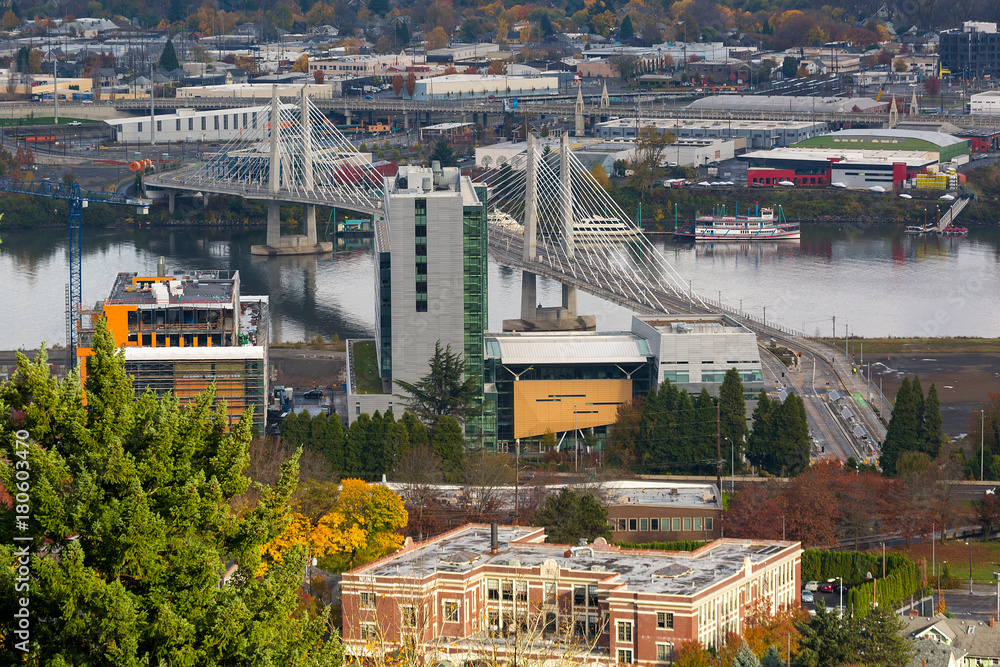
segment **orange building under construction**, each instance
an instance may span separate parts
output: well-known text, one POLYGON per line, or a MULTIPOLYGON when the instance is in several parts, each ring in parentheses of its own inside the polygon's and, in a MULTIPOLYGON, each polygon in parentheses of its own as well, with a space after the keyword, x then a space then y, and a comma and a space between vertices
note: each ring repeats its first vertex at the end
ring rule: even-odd
POLYGON ((211 384, 216 384, 216 402, 225 401, 229 422, 233 423, 249 408, 254 408, 254 422, 262 431, 266 415, 268 303, 266 297, 241 297, 238 271, 200 271, 170 276, 141 276, 135 273, 119 273, 111 292, 96 311, 84 312, 78 354, 83 380, 86 375, 85 357, 92 355, 91 344, 96 317, 104 317, 117 346, 125 349, 126 369, 133 376, 137 396, 149 388, 159 394, 173 392, 182 404, 198 396, 211 384))

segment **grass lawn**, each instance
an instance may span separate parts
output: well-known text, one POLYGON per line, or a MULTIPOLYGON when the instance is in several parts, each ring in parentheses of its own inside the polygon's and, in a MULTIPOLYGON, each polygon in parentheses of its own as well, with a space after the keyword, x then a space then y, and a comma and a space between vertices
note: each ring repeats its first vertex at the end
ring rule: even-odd
MULTIPOLYGON (((0 118, 0 126, 21 125, 50 125, 54 124, 54 117, 37 117, 35 118, 0 118)), ((63 125, 73 122, 88 123, 97 123, 102 121, 96 121, 92 119, 82 119, 60 116, 58 124, 63 125)))
MULTIPOLYGON (((995 584, 993 574, 998 568, 993 564, 1000 563, 1000 540, 982 542, 977 539, 972 542, 972 577, 975 584, 995 584)), ((939 573, 943 563, 947 561, 950 573, 967 584, 969 576, 969 564, 970 550, 963 540, 949 540, 942 544, 939 540, 934 549, 939 573)), ((895 547, 887 548, 887 552, 903 553, 915 562, 926 557, 928 578, 932 572, 932 547, 930 542, 922 542, 908 547, 895 547)))
MULTIPOLYGON (((1000 353, 1000 338, 991 338, 949 337, 945 338, 855 338, 856 343, 863 343, 865 352, 873 354, 916 354, 973 353, 1000 353)), ((844 342, 842 338, 837 339, 838 348, 843 351, 844 342)), ((828 345, 832 345, 832 339, 822 338, 822 342, 828 345)), ((852 343, 856 349, 860 349, 857 344, 852 343)))
POLYGON ((378 371, 375 340, 355 341, 352 346, 352 355, 354 367, 354 380, 357 392, 361 394, 382 394, 382 386, 378 371))

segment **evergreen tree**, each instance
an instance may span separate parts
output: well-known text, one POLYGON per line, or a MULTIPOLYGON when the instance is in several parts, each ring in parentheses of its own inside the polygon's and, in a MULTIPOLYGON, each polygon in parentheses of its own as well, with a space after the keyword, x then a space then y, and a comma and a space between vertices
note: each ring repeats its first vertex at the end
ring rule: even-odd
POLYGON ((159 66, 168 71, 172 71, 178 68, 179 64, 172 41, 168 39, 161 54, 159 61, 159 66))
POLYGON ((885 606, 878 606, 863 618, 854 623, 858 646, 858 655, 864 656, 863 664, 872 666, 891 665, 909 665, 914 652, 911 642, 903 636, 904 623, 885 606))
POLYGON ((326 439, 322 445, 321 450, 324 454, 331 464, 335 471, 342 471, 344 467, 345 434, 341 420, 335 413, 329 416, 326 432, 326 439))
POLYGON ((806 622, 795 623, 800 633, 799 642, 799 652, 792 663, 796 667, 838 667, 844 664, 850 664, 857 659, 856 640, 848 625, 847 619, 843 617, 835 610, 827 610, 822 601, 816 603, 816 615, 806 622))
POLYGON ((629 14, 626 14, 622 20, 619 29, 619 41, 624 43, 632 39, 635 35, 633 23, 629 14))
POLYGON ((747 435, 746 416, 746 404, 744 396, 744 386, 736 369, 732 368, 727 371, 720 389, 719 400, 719 414, 722 443, 724 448, 733 447, 734 453, 726 467, 730 467, 734 458, 736 468, 741 469, 741 462, 745 452, 745 443, 747 435))
POLYGON ((457 166, 457 161, 452 148, 446 139, 442 138, 437 141, 429 159, 430 163, 436 161, 440 162, 440 167, 453 167, 457 166))
POLYGON ((547 11, 542 14, 539 26, 543 36, 547 37, 555 33, 555 29, 547 11))
POLYGON ((782 63, 782 72, 785 78, 794 78, 798 70, 799 64, 797 59, 792 56, 785 56, 782 63))
POLYGON ((761 667, 761 663, 745 641, 741 645, 732 663, 733 667, 761 667))
POLYGON ((411 39, 410 31, 407 22, 403 20, 399 20, 395 22, 394 30, 395 42, 395 46, 402 48, 408 45, 411 39))
POLYGON ((772 419, 775 405, 763 389, 758 396, 757 404, 752 415, 752 431, 748 437, 747 457, 751 464, 759 468, 764 468, 765 462, 769 460, 769 451, 772 438, 772 419))
POLYGON ((389 0, 369 0, 368 8, 374 15, 383 16, 389 12, 390 8, 389 0))
POLYGON ((452 417, 461 424, 475 409, 475 403, 482 390, 481 378, 473 376, 464 378, 464 362, 461 354, 452 352, 450 344, 443 349, 439 340, 435 347, 435 353, 429 362, 430 372, 415 383, 410 383, 399 380, 394 381, 409 394, 408 407, 418 418, 428 425, 432 425, 442 416, 452 417))
POLYGON ((926 406, 926 402, 921 383, 918 375, 915 375, 911 387, 912 394, 916 404, 916 422, 917 426, 916 435, 916 440, 914 443, 914 449, 920 449, 920 444, 924 442, 924 422, 926 406))
POLYGON ((880 464, 885 475, 895 475, 897 460, 903 453, 916 450, 918 445, 918 433, 919 423, 917 418, 918 402, 909 378, 904 377, 897 394, 884 441, 880 458, 880 464))
POLYGON ((697 445, 697 450, 692 452, 692 460, 699 471, 710 475, 716 472, 718 451, 718 414, 715 402, 704 386, 696 402, 696 412, 694 428, 698 435, 695 441, 697 445))
POLYGON ((464 454, 464 437, 461 426, 454 418, 446 415, 440 417, 434 425, 431 441, 433 449, 442 462, 442 466, 449 481, 456 481, 461 470, 464 454))
POLYGON ((923 427, 923 451, 933 458, 939 455, 944 441, 943 428, 943 423, 938 395, 935 384, 932 383, 927 395, 925 405, 923 427))
POLYGON ((370 416, 366 413, 362 413, 351 424, 346 436, 344 474, 360 478, 364 473, 365 451, 369 443, 369 428, 372 421, 370 416))
POLYGON ((785 667, 786 663, 782 657, 776 645, 770 645, 761 659, 761 667, 785 667))
POLYGON ((395 421, 392 412, 388 411, 383 418, 386 422, 381 450, 382 458, 380 465, 379 475, 388 473, 393 470, 404 454, 410 449, 407 427, 400 421, 395 421))
MULTIPOLYGON (((260 500, 237 512, 234 500, 248 490, 251 481, 242 473, 248 464, 253 415, 248 409, 238 423, 228 426, 224 412, 213 410, 215 392, 211 387, 183 409, 171 394, 160 398, 150 390, 136 398, 122 351, 118 350, 104 320, 98 320, 84 391, 76 372, 59 381, 51 377, 44 350, 31 362, 21 354, 10 380, 0 384, 0 484, 16 489, 15 463, 25 460, 30 464, 30 542, 13 542, 15 506, 0 506, 0 560, 17 563, 16 544, 31 554, 29 581, 33 622, 24 662, 41 665, 126 664, 253 664, 340 665, 339 642, 327 639, 328 611, 311 618, 298 605, 306 552, 298 547, 286 549, 263 571, 262 548, 284 531, 298 474, 297 457, 283 463, 276 485, 259 487, 260 500), (15 446, 15 429, 26 429, 32 438, 28 448, 15 446), (219 575, 233 562, 238 568, 229 585, 219 586, 219 575)), ((0 568, 1 607, 7 619, 13 618, 16 580, 13 568, 0 568)), ((9 630, 0 639, 0 652, 13 658, 17 639, 9 630)))
POLYGON ((430 444, 429 432, 426 426, 411 412, 406 411, 400 421, 407 430, 407 439, 410 447, 415 447, 430 444))
POLYGON ((581 537, 591 541, 599 537, 611 538, 606 509, 600 505, 592 493, 579 493, 568 487, 564 487, 558 494, 549 496, 535 518, 535 523, 545 528, 547 541, 551 543, 576 545, 581 537))

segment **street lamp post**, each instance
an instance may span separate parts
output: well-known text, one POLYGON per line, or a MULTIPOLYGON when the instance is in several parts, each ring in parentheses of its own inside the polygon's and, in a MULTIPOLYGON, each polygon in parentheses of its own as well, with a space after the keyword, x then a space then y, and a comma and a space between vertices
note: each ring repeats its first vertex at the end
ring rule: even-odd
POLYGON ((575 471, 578 472, 578 460, 579 456, 578 437, 578 425, 577 406, 578 405, 574 404, 574 438, 575 460, 575 471))
POLYGON ((843 581, 842 577, 837 577, 838 581, 838 587, 840 599, 839 604, 838 611, 842 619, 844 614, 843 603, 843 581))
POLYGON ((980 410, 981 414, 981 463, 980 480, 982 481, 984 478, 984 410, 980 410))
POLYGON ((973 592, 973 584, 972 561, 972 541, 970 538, 966 543, 969 547, 969 588, 970 596, 973 592))

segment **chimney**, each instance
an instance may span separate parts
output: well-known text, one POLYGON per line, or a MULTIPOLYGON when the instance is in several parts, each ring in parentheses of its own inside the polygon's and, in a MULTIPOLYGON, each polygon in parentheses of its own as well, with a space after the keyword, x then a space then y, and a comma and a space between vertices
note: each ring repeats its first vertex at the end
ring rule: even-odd
POLYGON ((490 550, 491 554, 495 555, 499 552, 498 531, 498 525, 496 522, 492 522, 490 528, 490 550))

